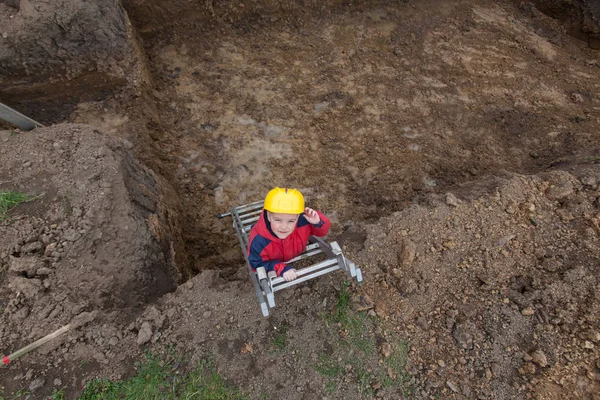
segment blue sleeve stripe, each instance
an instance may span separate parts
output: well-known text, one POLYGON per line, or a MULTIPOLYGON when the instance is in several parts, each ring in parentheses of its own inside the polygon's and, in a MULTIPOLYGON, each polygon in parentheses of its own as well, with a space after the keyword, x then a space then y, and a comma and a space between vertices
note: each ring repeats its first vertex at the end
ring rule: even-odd
POLYGON ((249 255, 248 260, 253 269, 255 269, 263 265, 267 271, 273 271, 276 264, 280 261, 264 261, 260 254, 264 249, 271 241, 259 235, 256 235, 251 243, 249 255))
POLYGON ((297 225, 298 228, 305 226, 309 224, 304 215, 300 215, 299 218, 297 225))

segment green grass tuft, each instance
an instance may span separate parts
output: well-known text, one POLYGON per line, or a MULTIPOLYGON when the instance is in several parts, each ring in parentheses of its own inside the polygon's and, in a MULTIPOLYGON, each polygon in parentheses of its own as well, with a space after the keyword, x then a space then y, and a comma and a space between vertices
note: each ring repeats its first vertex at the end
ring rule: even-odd
POLYGON ((351 294, 349 290, 349 283, 345 282, 339 291, 335 305, 331 311, 323 315, 323 321, 329 331, 332 339, 330 350, 326 354, 322 354, 315 366, 317 372, 326 377, 325 390, 330 393, 329 388, 340 389, 347 382, 353 382, 355 389, 363 396, 369 397, 375 394, 374 384, 382 388, 389 388, 407 393, 411 390, 408 384, 409 377, 405 370, 408 360, 408 343, 404 341, 394 341, 393 337, 387 338, 392 347, 392 354, 386 359, 382 359, 378 351, 376 338, 373 332, 376 325, 383 323, 375 317, 371 318, 365 313, 353 310, 351 304, 351 294))
POLYGON ((26 194, 17 192, 7 191, 0 191, 0 221, 5 220, 8 216, 8 214, 12 209, 21 204, 38 198, 38 196, 33 196, 26 194))
POLYGON ((287 347, 288 343, 287 330, 287 326, 283 325, 278 330, 275 334, 273 338, 272 342, 274 346, 277 350, 283 350, 287 347))
POLYGON ((148 354, 146 360, 140 366, 137 375, 127 380, 119 381, 112 381, 104 379, 96 380, 89 382, 79 400, 115 400, 120 399, 135 400, 139 399, 152 400, 182 399, 187 400, 226 400, 247 399, 238 389, 232 388, 218 372, 212 362, 208 360, 201 361, 196 368, 184 374, 180 374, 170 363, 165 363, 148 354))
POLYGON ((55 390, 52 395, 51 394, 50 400, 65 400, 64 388, 60 390, 55 390))

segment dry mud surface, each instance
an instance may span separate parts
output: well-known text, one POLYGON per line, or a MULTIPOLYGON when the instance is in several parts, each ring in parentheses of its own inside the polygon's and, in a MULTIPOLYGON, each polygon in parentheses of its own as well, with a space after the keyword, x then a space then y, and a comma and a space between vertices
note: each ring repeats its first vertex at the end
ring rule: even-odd
MULTIPOLYGON (((12 352, 82 315, 94 315, 94 320, 0 370, 0 385, 8 395, 28 390, 30 398, 42 398, 63 387, 68 398, 76 398, 89 379, 129 377, 144 348, 157 353, 168 347, 197 360, 212 356, 222 374, 253 399, 413 398, 492 399, 597 399, 600 392, 600 64, 598 53, 566 34, 564 27, 526 2, 457 1, 382 2, 235 18, 217 8, 211 20, 182 19, 155 32, 139 28, 146 86, 135 97, 116 95, 99 100, 82 97, 63 124, 30 132, 0 131, 0 188, 28 192, 40 197, 13 210, 11 219, 0 221, 0 352, 12 352), (262 318, 230 222, 213 218, 230 207, 260 199, 273 184, 300 187, 310 204, 326 213, 333 221, 331 236, 363 271, 365 283, 344 289, 344 275, 335 274, 281 293, 271 318, 262 318), (351 294, 353 308, 363 323, 358 347, 346 346, 356 335, 327 320, 345 289, 351 294), (283 331, 287 339, 284 349, 273 344, 283 331), (401 369, 390 367, 390 360, 401 360, 401 369)), ((15 12, 0 2, 0 17, 15 12)))

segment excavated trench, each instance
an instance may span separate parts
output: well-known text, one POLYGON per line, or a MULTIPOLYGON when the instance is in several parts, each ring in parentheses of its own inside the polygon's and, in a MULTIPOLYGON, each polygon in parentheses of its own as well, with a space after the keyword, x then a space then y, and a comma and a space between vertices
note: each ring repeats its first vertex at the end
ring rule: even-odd
MULTIPOLYGON (((361 225, 402 209, 405 205, 505 170, 531 174, 568 160, 574 149, 587 149, 592 156, 598 147, 590 132, 596 122, 592 116, 598 99, 583 75, 564 76, 573 69, 573 61, 558 54, 552 42, 575 48, 582 64, 594 57, 594 52, 561 32, 559 23, 530 8, 515 12, 516 19, 499 10, 488 12, 486 1, 413 2, 366 2, 349 5, 342 1, 314 2, 208 2, 195 6, 188 2, 127 0, 122 6, 80 9, 68 18, 58 19, 52 31, 58 38, 77 33, 68 43, 80 53, 68 55, 69 46, 60 45, 53 63, 46 64, 39 54, 27 68, 44 71, 36 78, 18 66, 18 59, 3 62, 2 101, 45 123, 76 122, 89 123, 132 142, 134 154, 170 181, 179 196, 182 216, 179 227, 183 240, 184 275, 207 268, 221 268, 224 278, 238 271, 242 261, 229 221, 215 219, 215 215, 233 206, 260 199, 273 184, 302 188, 310 205, 325 211, 335 224, 332 234, 342 242, 359 242, 363 239, 361 225), (95 30, 91 41, 85 27, 90 22, 107 25, 95 30), (531 26, 544 26, 534 35, 527 33, 531 26), (494 37, 492 46, 481 37, 494 37), (96 15, 109 16, 100 22, 96 15)), ((4 13, 32 12, 6 0, 1 6, 4 13)), ((13 45, 13 55, 27 55, 21 46, 13 45)), ((588 10, 583 0, 576 10, 588 10)))

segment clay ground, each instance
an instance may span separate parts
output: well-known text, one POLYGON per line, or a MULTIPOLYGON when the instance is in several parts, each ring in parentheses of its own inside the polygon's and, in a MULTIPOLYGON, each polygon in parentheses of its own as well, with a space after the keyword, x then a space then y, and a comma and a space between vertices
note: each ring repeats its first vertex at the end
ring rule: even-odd
POLYGON ((49 347, 26 356, 0 372, 1 395, 43 398, 60 389, 74 399, 90 379, 130 377, 144 349, 160 354, 166 347, 188 355, 191 363, 210 356, 228 381, 253 399, 421 398, 490 399, 597 399, 600 392, 599 250, 600 220, 600 64, 598 52, 566 34, 561 24, 527 4, 470 0, 373 3, 286 15, 201 24, 186 20, 142 37, 152 88, 150 97, 124 103, 118 97, 77 103, 66 122, 92 125, 62 125, 29 133, 1 132, 0 187, 45 194, 44 199, 15 209, 18 219, 0 222, 2 281, 2 351, 8 352, 33 341, 83 312, 99 312, 92 322, 49 347), (363 271, 365 283, 345 288, 341 272, 282 293, 271 317, 262 318, 229 220, 214 217, 232 206, 258 200, 275 184, 300 188, 310 205, 323 211, 333 222, 330 236, 363 271), (170 225, 165 206, 183 220, 180 242, 188 264, 181 278, 161 267, 175 257, 159 238, 167 234, 151 223, 156 219, 170 225), (354 301, 350 320, 339 317, 337 305, 347 292, 354 301), (150 102, 156 121, 147 122, 142 102, 150 102), (149 132, 152 142, 136 142, 137 132, 149 132), (190 272, 202 272, 173 290, 190 272), (147 343, 137 341, 151 327, 147 343))

